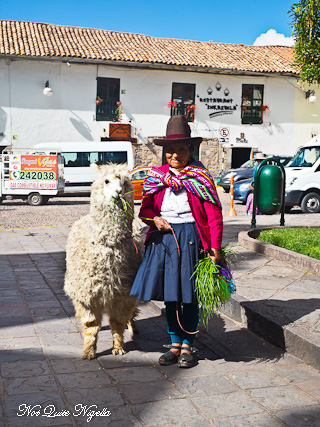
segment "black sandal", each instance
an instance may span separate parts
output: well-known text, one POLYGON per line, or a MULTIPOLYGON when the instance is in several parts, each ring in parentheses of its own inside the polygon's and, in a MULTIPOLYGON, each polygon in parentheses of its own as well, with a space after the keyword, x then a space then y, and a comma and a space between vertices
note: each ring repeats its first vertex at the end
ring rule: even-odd
POLYGON ((191 354, 187 353, 183 353, 179 356, 178 361, 178 367, 181 368, 189 368, 193 367, 194 363, 193 348, 189 346, 184 346, 186 347, 181 347, 181 350, 186 350, 191 352, 191 354))
MULTIPOLYGON (((165 366, 171 365, 177 363, 179 356, 170 350, 169 351, 163 354, 159 359, 159 363, 162 365, 167 365, 165 366)), ((170 347, 170 348, 177 349, 181 350, 181 345, 177 345, 173 344, 170 347)))

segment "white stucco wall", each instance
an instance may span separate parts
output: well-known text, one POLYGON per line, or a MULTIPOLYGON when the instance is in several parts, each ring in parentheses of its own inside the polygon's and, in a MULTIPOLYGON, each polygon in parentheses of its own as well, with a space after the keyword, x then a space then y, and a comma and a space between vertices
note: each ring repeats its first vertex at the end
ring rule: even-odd
POLYGON ((294 125, 294 132, 293 145, 295 149, 305 144, 316 134, 320 134, 320 93, 318 84, 310 86, 306 84, 295 82, 294 125), (309 90, 314 90, 318 100, 314 103, 310 103, 306 96, 306 92, 309 90))
POLYGON ((108 133, 109 122, 95 121, 96 102, 96 76, 120 78, 120 89, 127 92, 119 96, 124 110, 123 121, 128 122, 130 118, 134 134, 136 130, 139 142, 146 142, 148 137, 164 135, 170 111, 167 106, 171 96, 173 82, 196 83, 196 105, 195 122, 191 125, 193 134, 208 138, 219 138, 220 128, 225 127, 229 128, 229 146, 245 146, 257 148, 266 153, 281 154, 293 154, 295 148, 294 129, 299 129, 299 123, 294 123, 294 109, 295 95, 294 80, 286 77, 231 76, 179 71, 141 70, 123 67, 98 65, 68 64, 56 61, 19 60, 10 62, 0 58, 0 132, 4 132, 4 137, 0 137, 0 145, 10 145, 13 135, 17 135, 17 140, 13 141, 13 145, 28 147, 40 142, 71 141, 99 141, 105 127, 108 133), (269 105, 271 113, 264 113, 264 124, 255 125, 242 125, 240 108, 242 84, 264 84, 264 104, 269 105), (209 118, 211 112, 200 99, 210 96, 206 93, 209 86, 214 90, 210 97, 224 97, 233 99, 232 105, 238 105, 232 114, 209 118), (48 79, 54 94, 50 97, 43 96, 43 89, 48 79), (246 142, 242 145, 235 141, 244 132, 246 142), (219 80, 222 88, 219 93, 214 86, 219 80), (230 92, 228 96, 223 95, 223 90, 227 87, 230 92))

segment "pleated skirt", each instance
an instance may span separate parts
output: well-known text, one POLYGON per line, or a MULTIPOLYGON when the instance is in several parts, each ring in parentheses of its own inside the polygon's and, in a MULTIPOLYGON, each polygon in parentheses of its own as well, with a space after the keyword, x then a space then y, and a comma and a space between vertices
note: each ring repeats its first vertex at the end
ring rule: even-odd
POLYGON ((195 288, 195 279, 191 277, 198 259, 203 256, 202 245, 195 223, 189 223, 185 224, 171 224, 175 234, 177 243, 172 232, 164 233, 156 230, 149 239, 147 243, 144 257, 137 274, 131 291, 131 295, 136 296, 139 300, 144 301, 155 300, 168 302, 197 303, 195 288))

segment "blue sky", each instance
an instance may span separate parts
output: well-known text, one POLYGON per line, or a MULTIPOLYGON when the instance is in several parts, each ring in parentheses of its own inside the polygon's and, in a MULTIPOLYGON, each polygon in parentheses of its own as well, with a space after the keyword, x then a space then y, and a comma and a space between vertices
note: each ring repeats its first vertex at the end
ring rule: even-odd
POLYGON ((164 0, 158 1, 146 0, 22 0, 0 0, 0 19, 19 20, 76 26, 88 27, 127 32, 132 32, 161 37, 190 39, 195 40, 234 43, 253 44, 257 37, 271 29, 287 37, 291 36, 290 16, 286 13, 295 0, 267 0, 263 1, 255 0, 164 0))

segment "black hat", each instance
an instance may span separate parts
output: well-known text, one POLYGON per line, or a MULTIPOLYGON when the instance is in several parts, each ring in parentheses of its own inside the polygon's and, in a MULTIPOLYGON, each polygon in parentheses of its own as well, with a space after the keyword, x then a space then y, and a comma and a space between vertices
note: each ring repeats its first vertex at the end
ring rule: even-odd
POLYGON ((186 117, 181 115, 173 116, 169 119, 167 126, 166 133, 166 137, 163 139, 159 139, 157 138, 153 140, 154 144, 161 146, 165 146, 172 143, 190 143, 194 145, 199 145, 202 141, 202 137, 191 137, 191 130, 186 117))

